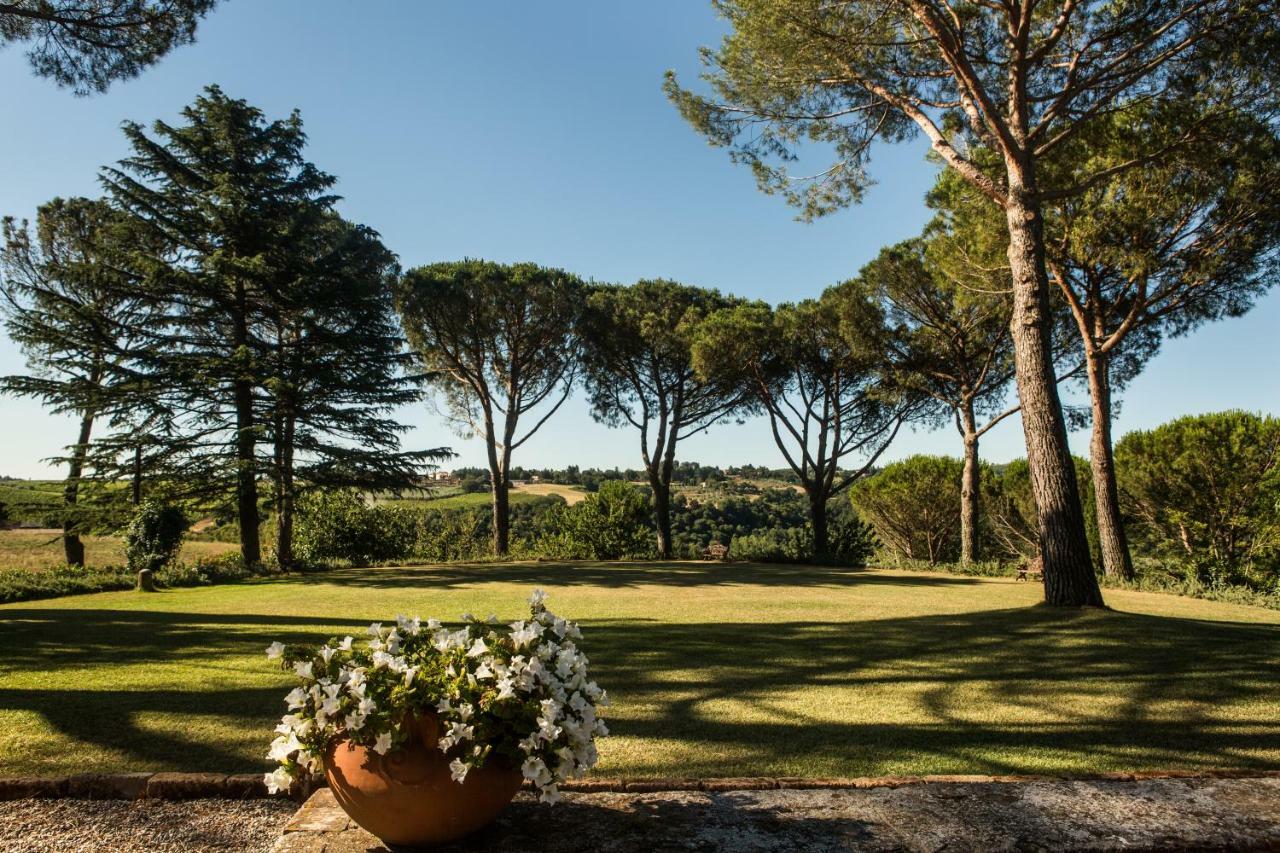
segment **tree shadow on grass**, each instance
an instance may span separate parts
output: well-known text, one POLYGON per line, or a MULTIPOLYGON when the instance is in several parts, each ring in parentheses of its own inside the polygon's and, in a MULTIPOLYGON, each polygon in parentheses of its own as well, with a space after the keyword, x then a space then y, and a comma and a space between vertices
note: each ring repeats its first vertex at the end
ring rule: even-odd
POLYGON ((610 589, 651 585, 683 587, 748 585, 769 587, 875 585, 934 587, 970 585, 983 582, 976 578, 927 574, 880 574, 857 568, 828 566, 677 561, 636 563, 583 561, 565 563, 533 562, 457 564, 340 569, 314 576, 315 582, 343 586, 383 588, 429 588, 448 589, 484 583, 538 583, 568 586, 592 586, 610 589))
MULTIPOLYGON (((1097 769, 1276 765, 1280 749, 1280 720, 1274 712, 1280 691, 1280 628, 1108 612, 1076 612, 1037 607, 911 618, 852 621, 669 623, 642 619, 586 621, 583 627, 594 676, 614 697, 613 732, 656 746, 627 760, 623 773, 660 775, 769 775, 800 765, 847 776, 944 768, 957 772, 1006 772, 1082 767, 1097 769), (897 711, 874 705, 906 701, 897 711)), ((353 621, 256 615, 5 608, 0 626, 0 709, 35 712, 66 738, 69 753, 89 746, 123 755, 131 769, 256 770, 265 764, 247 741, 266 749, 289 679, 279 672, 279 686, 226 688, 229 678, 248 686, 273 678, 261 653, 265 637, 308 643, 362 627, 353 621), (161 689, 85 689, 86 677, 100 678, 119 664, 169 665, 192 678, 161 689), (241 740, 225 744, 210 734, 218 720, 231 720, 241 740), (170 718, 157 734, 155 716, 170 718), (151 715, 147 727, 134 718, 151 715)))
POLYGON ((318 617, 97 609, 10 608, 0 609, 0 685, 5 673, 90 666, 164 662, 200 663, 237 655, 259 655, 272 639, 288 643, 316 643, 332 635, 351 634, 363 637, 367 621, 318 617))
MULTIPOLYGON (((1225 623, 1109 612, 1077 612, 1038 607, 977 613, 849 623, 643 625, 620 622, 592 626, 585 639, 598 680, 626 696, 674 692, 655 712, 615 720, 613 732, 630 737, 699 742, 712 764, 744 755, 766 774, 817 755, 844 773, 911 772, 910 765, 952 765, 956 772, 1018 772, 1044 762, 1104 767, 1254 766, 1280 765, 1280 717, 1273 713, 1280 693, 1280 630, 1274 626, 1225 623), (838 690, 850 709, 846 720, 820 719, 800 700, 810 690, 838 690), (912 719, 901 720, 863 703, 868 694, 889 701, 902 691, 910 692, 912 719), (717 710, 738 702, 749 712, 730 720, 717 710), (669 681, 671 671, 706 672, 706 677, 669 681)), ((697 759, 681 769, 698 774, 697 759)), ((647 772, 664 772, 656 762, 647 772)))

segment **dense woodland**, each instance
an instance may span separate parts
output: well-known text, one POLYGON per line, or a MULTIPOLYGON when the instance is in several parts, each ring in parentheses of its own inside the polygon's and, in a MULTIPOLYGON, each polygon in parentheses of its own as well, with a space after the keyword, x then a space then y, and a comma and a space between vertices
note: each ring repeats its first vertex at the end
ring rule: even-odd
MULTIPOLYGON (((102 198, 53 199, 25 219, 5 218, 0 252, 6 331, 27 355, 28 373, 4 378, 2 388, 74 417, 59 517, 68 565, 81 565, 94 503, 217 505, 233 519, 244 565, 292 568, 333 553, 315 520, 348 516, 384 540, 349 548, 352 559, 394 559, 409 551, 441 560, 479 555, 513 556, 530 547, 567 557, 689 556, 711 538, 737 541, 736 556, 858 564, 874 545, 926 562, 1040 559, 1050 604, 1101 605, 1099 579, 1133 581, 1135 553, 1183 561, 1208 583, 1274 584, 1276 422, 1239 413, 1177 422, 1115 443, 1110 425, 1122 392, 1169 337, 1244 311, 1276 280, 1280 223, 1276 8, 1270 1, 946 5, 923 0, 890 4, 721 0, 730 33, 706 58, 704 85, 691 89, 669 74, 665 90, 685 120, 811 218, 859 201, 873 142, 924 136, 942 169, 928 200, 935 215, 922 232, 823 290, 796 282, 793 301, 772 305, 657 277, 629 284, 593 283, 568 270, 465 258, 404 270, 374 230, 337 214, 333 177, 308 160, 301 115, 274 118, 211 85, 173 123, 124 124, 130 155, 101 169, 102 198), (638 468, 616 482, 573 472, 593 493, 581 504, 519 512, 509 498, 520 447, 553 419, 575 388, 584 390, 597 420, 633 432, 638 468), (402 448, 399 407, 430 402, 463 434, 485 439, 488 487, 492 505, 486 516, 402 518, 351 496, 415 488, 448 448, 402 448), (676 463, 681 441, 753 414, 766 420, 794 490, 692 505, 677 486, 722 477, 676 463), (959 461, 918 459, 883 467, 882 458, 906 427, 954 424, 959 461), (995 471, 980 458, 981 436, 1016 411, 1022 416, 1027 460, 995 471), (1085 464, 1069 454, 1062 384, 1087 390, 1092 441, 1085 464), (836 160, 814 179, 787 174, 803 140, 824 144, 836 160)), ((29 43, 36 72, 89 92, 136 73, 193 34, 212 2, 112 3, 107 16, 28 3, 0 8, 0 39, 29 43)))

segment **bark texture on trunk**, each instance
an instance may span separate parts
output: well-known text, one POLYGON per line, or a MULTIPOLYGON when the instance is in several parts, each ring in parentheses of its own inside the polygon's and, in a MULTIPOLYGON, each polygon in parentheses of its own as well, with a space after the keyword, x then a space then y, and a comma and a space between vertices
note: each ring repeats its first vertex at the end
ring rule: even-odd
POLYGON ((495 475, 491 471, 492 485, 491 491, 492 495, 493 546, 495 555, 500 557, 509 554, 509 491, 507 478, 504 473, 499 472, 495 475))
POLYGON ((657 549, 659 559, 671 559, 672 546, 670 491, 670 482, 669 478, 664 482, 662 477, 650 475, 650 484, 653 494, 654 519, 657 533, 657 549))
POLYGON ((1029 164, 1011 164, 1008 198, 1006 209, 1014 301, 1011 330, 1015 351, 1016 378, 1032 486, 1037 506, 1040 547, 1044 562, 1045 601, 1060 606, 1103 606, 1103 601, 1091 561, 1079 493, 1058 392, 1051 348, 1049 298, 1040 209, 1029 164))
POLYGON ((81 418, 77 441, 70 458, 68 477, 64 489, 63 544, 66 563, 73 566, 84 566, 85 548, 79 536, 77 519, 73 518, 78 499, 78 495, 94 419, 92 412, 85 412, 81 418))
POLYGON ((261 563, 261 550, 259 524, 254 425, 252 405, 252 390, 248 380, 237 380, 235 387, 237 430, 237 504, 242 558, 248 566, 261 563))
POLYGON ((276 559, 280 568, 287 569, 294 567, 293 540, 294 512, 295 497, 292 466, 293 462, 293 435, 295 427, 294 419, 287 416, 283 419, 281 445, 277 455, 278 473, 277 496, 276 559))
POLYGON ((971 403, 962 414, 964 454, 961 488, 961 564, 969 565, 980 558, 979 526, 980 510, 980 491, 979 442, 971 403))
POLYGON ((828 512, 826 495, 811 491, 809 494, 810 510, 814 541, 814 557, 820 560, 829 557, 829 551, 828 512))
POLYGON ((1090 449, 1090 463, 1094 484, 1096 517, 1104 572, 1110 577, 1129 579, 1133 578, 1133 566, 1120 510, 1111 434, 1111 393, 1109 377, 1109 354, 1100 352, 1089 352, 1087 359, 1088 379, 1092 405, 1092 429, 1090 449))
MULTIPOLYGON (((256 444, 252 381, 244 375, 249 370, 244 366, 237 366, 238 375, 232 382, 236 424, 237 497, 237 512, 241 553, 243 561, 250 566, 261 563, 261 552, 258 503, 256 444)), ((236 310, 233 341, 238 352, 247 347, 249 340, 247 291, 243 282, 237 280, 235 295, 236 310)))

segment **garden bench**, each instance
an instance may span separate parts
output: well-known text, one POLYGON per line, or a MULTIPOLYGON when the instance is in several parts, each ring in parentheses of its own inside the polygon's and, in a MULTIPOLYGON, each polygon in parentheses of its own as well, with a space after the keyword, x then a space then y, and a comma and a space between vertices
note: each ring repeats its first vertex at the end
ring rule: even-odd
POLYGON ((709 560, 724 560, 728 558, 729 548, 721 543, 717 542, 713 542, 705 548, 702 553, 702 558, 709 560))

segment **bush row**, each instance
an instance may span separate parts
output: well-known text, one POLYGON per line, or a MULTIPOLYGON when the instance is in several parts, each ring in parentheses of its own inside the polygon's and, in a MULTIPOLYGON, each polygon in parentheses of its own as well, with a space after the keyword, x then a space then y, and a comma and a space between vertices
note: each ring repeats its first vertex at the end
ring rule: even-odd
MULTIPOLYGON (((133 589, 137 581, 136 572, 125 566, 81 567, 64 566, 45 570, 0 570, 0 603, 34 600, 68 595, 133 589)), ((154 578, 157 586, 163 588, 189 587, 236 581, 275 573, 275 569, 265 566, 247 567, 236 553, 215 558, 203 559, 190 564, 178 563, 167 565, 155 571, 154 578)))

